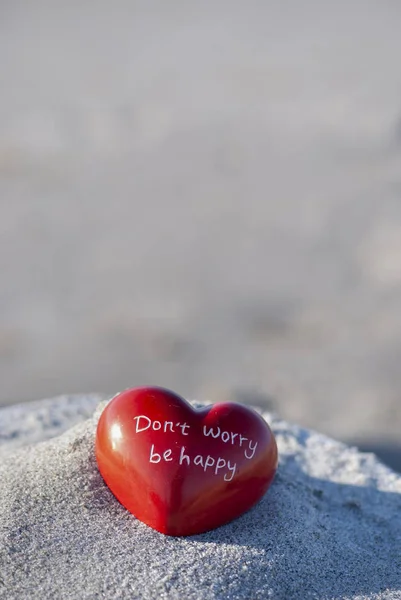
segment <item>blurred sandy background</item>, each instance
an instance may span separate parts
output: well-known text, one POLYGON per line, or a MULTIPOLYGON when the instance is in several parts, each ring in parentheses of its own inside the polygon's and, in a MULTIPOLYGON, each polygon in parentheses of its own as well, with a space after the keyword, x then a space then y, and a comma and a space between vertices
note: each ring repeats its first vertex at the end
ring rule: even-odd
POLYGON ((381 454, 390 463, 401 469, 401 4, 395 1, 213 2, 79 2, 0 0, 0 405, 70 392, 93 391, 115 392, 125 387, 151 383, 167 386, 190 398, 235 399, 257 403, 272 402, 282 416, 381 454))

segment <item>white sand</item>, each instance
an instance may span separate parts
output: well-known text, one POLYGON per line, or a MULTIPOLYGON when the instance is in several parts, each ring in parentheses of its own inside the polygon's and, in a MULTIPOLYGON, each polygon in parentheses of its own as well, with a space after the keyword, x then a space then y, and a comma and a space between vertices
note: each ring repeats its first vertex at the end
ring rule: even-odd
POLYGON ((324 436, 292 425, 266 414, 276 434, 280 452, 279 472, 272 487, 256 508, 229 525, 205 534, 185 539, 168 538, 141 524, 117 502, 103 482, 96 467, 93 451, 96 416, 87 418, 99 401, 97 396, 68 397, 0 410, 0 440, 2 452, 0 460, 0 597, 8 600, 117 598, 122 599, 242 599, 275 598, 280 599, 401 598, 401 478, 383 466, 371 455, 364 455, 324 436))

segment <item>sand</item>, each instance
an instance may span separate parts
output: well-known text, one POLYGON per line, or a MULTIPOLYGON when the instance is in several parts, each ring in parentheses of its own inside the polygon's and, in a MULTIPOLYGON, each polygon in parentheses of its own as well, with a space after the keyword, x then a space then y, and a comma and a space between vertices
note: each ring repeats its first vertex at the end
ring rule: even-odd
POLYGON ((364 454, 320 434, 288 423, 271 414, 263 413, 276 434, 280 453, 280 465, 274 484, 256 507, 232 523, 208 533, 187 538, 172 538, 161 535, 138 521, 116 501, 99 475, 93 453, 96 422, 104 403, 98 395, 74 396, 0 409, 0 597, 6 600, 119 598, 124 599, 283 599, 401 599, 401 478, 382 464, 371 454, 364 454))

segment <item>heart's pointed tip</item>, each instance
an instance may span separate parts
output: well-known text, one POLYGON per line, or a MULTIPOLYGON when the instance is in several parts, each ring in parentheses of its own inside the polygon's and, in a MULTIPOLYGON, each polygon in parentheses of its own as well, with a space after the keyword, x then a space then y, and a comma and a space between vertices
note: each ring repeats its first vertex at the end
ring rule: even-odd
POLYGON ((184 526, 183 524, 177 526, 177 523, 171 524, 171 519, 167 514, 165 519, 161 519, 159 514, 158 520, 147 521, 142 521, 146 526, 152 529, 158 533, 168 537, 173 537, 177 538, 182 537, 186 537, 190 535, 194 535, 194 533, 190 533, 188 525, 184 526))
POLYGON ((213 529, 217 528, 218 526, 214 527, 204 528, 199 529, 186 527, 171 527, 167 525, 159 525, 155 526, 149 526, 153 529, 159 533, 168 537, 177 538, 181 538, 190 537, 204 533, 213 529))

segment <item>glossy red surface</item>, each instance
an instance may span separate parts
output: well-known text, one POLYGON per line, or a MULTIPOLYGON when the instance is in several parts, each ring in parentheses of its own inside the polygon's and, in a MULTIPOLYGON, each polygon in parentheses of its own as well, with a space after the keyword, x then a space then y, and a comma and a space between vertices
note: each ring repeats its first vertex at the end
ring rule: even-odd
POLYGON ((142 522, 162 533, 174 536, 197 534, 220 526, 239 516, 250 508, 263 496, 273 479, 277 466, 277 448, 274 436, 264 419, 251 409, 236 403, 223 403, 196 410, 182 398, 167 389, 149 387, 127 390, 115 397, 106 407, 99 420, 96 438, 96 455, 99 469, 105 481, 118 500, 142 522))

